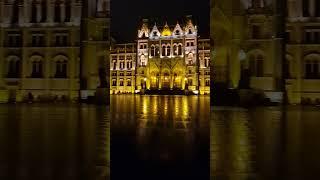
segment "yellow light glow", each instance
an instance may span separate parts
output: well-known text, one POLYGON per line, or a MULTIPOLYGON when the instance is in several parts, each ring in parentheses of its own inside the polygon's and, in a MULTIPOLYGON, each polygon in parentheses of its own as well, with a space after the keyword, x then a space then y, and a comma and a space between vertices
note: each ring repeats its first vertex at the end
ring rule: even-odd
POLYGON ((166 24, 164 27, 164 28, 161 34, 163 36, 171 36, 172 34, 172 33, 168 25, 166 24))

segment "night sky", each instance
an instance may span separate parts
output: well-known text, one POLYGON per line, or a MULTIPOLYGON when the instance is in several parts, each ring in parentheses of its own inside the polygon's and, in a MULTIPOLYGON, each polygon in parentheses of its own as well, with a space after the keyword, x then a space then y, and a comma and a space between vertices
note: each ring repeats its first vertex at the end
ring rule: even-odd
MULTIPOLYGON (((210 0, 111 0, 111 35, 118 43, 123 42, 133 42, 136 40, 137 30, 141 23, 141 18, 147 18, 153 20, 150 18, 155 18, 160 19, 165 22, 166 20, 169 25, 174 25, 178 20, 187 15, 192 15, 193 19, 195 19, 199 31, 200 37, 207 38, 209 37, 209 24, 210 0)), ((156 25, 162 26, 163 24, 162 22, 156 25)))

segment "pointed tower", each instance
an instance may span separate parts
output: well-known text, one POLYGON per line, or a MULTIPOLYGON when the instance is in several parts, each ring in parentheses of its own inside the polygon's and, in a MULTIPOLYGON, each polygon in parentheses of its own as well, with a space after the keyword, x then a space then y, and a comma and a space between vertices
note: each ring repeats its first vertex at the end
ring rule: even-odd
POLYGON ((184 58, 186 66, 186 84, 185 86, 187 90, 196 91, 200 90, 199 89, 199 76, 198 55, 197 47, 198 43, 198 33, 197 26, 194 25, 192 20, 191 17, 187 17, 186 22, 184 29, 184 35, 185 39, 184 46, 184 58))
MULTIPOLYGON (((110 62, 109 64, 110 36, 109 34, 110 30, 110 0, 87 0, 83 2, 83 8, 81 28, 81 56, 80 54, 81 62, 81 80, 80 84, 81 88, 81 95, 82 99, 86 99, 90 96, 95 96, 97 88, 109 89, 109 80, 110 62)), ((109 93, 109 90, 105 90, 105 91, 109 93)))
POLYGON ((136 85, 138 90, 142 90, 142 91, 146 90, 149 83, 148 84, 147 72, 147 68, 149 57, 148 42, 150 34, 150 31, 148 25, 148 19, 143 19, 141 27, 138 31, 137 44, 137 72, 136 85))

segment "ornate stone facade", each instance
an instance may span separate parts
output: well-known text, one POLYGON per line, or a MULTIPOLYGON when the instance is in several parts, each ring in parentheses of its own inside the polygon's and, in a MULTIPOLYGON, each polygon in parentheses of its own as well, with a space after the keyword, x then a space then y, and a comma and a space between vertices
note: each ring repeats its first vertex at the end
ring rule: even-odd
POLYGON ((284 75, 286 79, 286 86, 288 94, 289 103, 320 103, 320 0, 287 0, 288 12, 288 16, 286 20, 286 39, 287 43, 286 48, 286 53, 285 70, 284 75))
POLYGON ((210 94, 210 44, 208 39, 198 39, 198 30, 189 17, 183 25, 178 23, 174 26, 170 27, 166 22, 162 28, 156 25, 150 27, 147 20, 144 20, 141 27, 138 31, 137 44, 116 45, 116 50, 111 53, 111 87, 111 93, 128 92, 132 93, 147 90, 187 90, 202 94, 210 94), (136 49, 132 49, 134 45, 136 49))
POLYGON ((211 55, 214 60, 212 64, 214 81, 216 83, 224 83, 230 88, 243 88, 243 82, 248 82, 248 87, 253 89, 262 91, 266 96, 275 101, 280 101, 283 97, 281 92, 286 90, 289 103, 300 103, 306 101, 313 103, 320 102, 320 88, 319 84, 320 74, 320 14, 319 12, 320 2, 313 0, 288 0, 284 1, 266 0, 227 0, 223 1, 211 1, 211 38, 214 43, 212 47, 211 55), (285 13, 284 3, 287 3, 287 16, 285 13))
POLYGON ((108 53, 109 41, 110 11, 109 0, 86 1, 78 0, 27 0, 23 1, 15 0, 6 0, 0 2, 0 91, 1 101, 5 102, 9 100, 16 101, 21 101, 27 98, 31 93, 34 97, 34 100, 38 100, 56 98, 78 99, 81 91, 83 98, 94 95, 95 90, 99 84, 99 76, 98 71, 99 67, 108 67, 109 51, 108 53))

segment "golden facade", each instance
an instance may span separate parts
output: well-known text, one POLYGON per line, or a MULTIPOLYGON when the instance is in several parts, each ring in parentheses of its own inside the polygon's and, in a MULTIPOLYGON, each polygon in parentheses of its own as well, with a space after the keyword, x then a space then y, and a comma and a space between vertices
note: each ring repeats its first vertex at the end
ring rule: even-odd
POLYGON ((320 88, 319 84, 320 60, 320 36, 319 5, 318 1, 312 0, 287 0, 287 15, 286 17, 280 3, 270 0, 239 0, 235 1, 227 0, 225 1, 211 1, 211 38, 214 42, 211 55, 214 60, 212 64, 214 78, 213 81, 223 83, 230 88, 250 88, 264 93, 265 96, 276 102, 282 100, 283 96, 282 92, 286 89, 289 103, 297 104, 307 101, 313 103, 320 102, 320 88), (285 33, 282 27, 285 23, 286 29, 285 33), (281 79, 286 78, 286 85, 281 79))
POLYGON ((86 96, 94 95, 95 90, 99 85, 98 70, 100 66, 105 66, 106 62, 109 57, 108 47, 110 14, 109 0, 86 1, 70 0, 48 1, 50 0, 26 1, 17 1, 13 0, 0 2, 0 79, 0 101, 4 102, 13 101, 22 101, 28 98, 31 93, 35 100, 66 99, 75 100, 79 98, 79 95, 86 96), (86 30, 80 33, 81 27, 86 30))
POLYGON ((191 91, 196 94, 210 94, 210 44, 208 39, 199 39, 197 26, 193 24, 192 20, 188 19, 184 25, 177 24, 171 28, 166 22, 162 28, 156 25, 149 27, 148 21, 144 20, 141 27, 138 31, 137 43, 135 45, 135 50, 132 50, 132 44, 120 45, 115 46, 119 49, 112 52, 111 55, 111 93, 134 93, 143 92, 147 90, 166 90, 191 91), (128 63, 134 65, 128 71, 128 63), (132 63, 130 59, 134 59, 134 62, 132 63), (126 75, 129 71, 129 77, 126 75), (126 57, 130 57, 129 61, 126 57), (119 80, 119 74, 121 74, 119 80), (128 81, 130 82, 128 86, 128 81))

